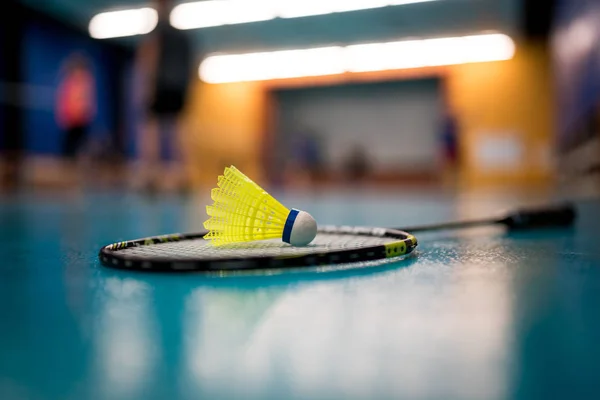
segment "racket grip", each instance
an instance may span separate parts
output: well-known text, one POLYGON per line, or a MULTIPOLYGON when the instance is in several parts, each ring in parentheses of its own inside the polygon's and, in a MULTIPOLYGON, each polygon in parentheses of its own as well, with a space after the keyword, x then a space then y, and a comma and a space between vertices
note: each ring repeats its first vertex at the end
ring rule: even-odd
POLYGON ((567 227, 572 225, 576 218, 576 214, 575 207, 569 203, 555 207, 542 209, 522 209, 505 217, 501 222, 507 226, 511 230, 523 230, 540 228, 567 227))

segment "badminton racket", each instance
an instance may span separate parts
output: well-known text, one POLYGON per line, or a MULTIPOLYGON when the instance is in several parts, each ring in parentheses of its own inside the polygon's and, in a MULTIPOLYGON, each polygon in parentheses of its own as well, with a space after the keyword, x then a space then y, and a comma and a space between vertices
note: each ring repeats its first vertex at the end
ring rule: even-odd
POLYGON ((360 263, 381 260, 399 260, 411 254, 417 246, 417 238, 411 233, 465 228, 488 225, 502 225, 513 231, 520 230, 568 227, 573 224, 576 216, 574 207, 570 204, 555 207, 532 209, 523 209, 495 218, 420 226, 402 229, 338 226, 324 226, 319 228, 316 238, 310 245, 303 247, 293 247, 279 240, 260 241, 251 243, 233 244, 216 248, 202 237, 208 232, 162 235, 115 243, 102 247, 99 253, 100 262, 108 267, 132 270, 161 271, 227 271, 298 268, 328 265, 360 263))

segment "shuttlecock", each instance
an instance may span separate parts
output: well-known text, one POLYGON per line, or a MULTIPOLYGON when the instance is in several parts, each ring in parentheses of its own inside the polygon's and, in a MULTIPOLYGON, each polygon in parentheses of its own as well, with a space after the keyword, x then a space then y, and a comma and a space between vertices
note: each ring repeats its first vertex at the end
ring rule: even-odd
POLYGON ((212 206, 207 206, 207 212, 210 217, 203 225, 210 232, 203 237, 217 246, 230 243, 245 242, 279 238, 293 246, 304 246, 308 244, 315 238, 317 231, 317 225, 315 220, 309 213, 295 209, 289 209, 284 206, 258 185, 233 166, 225 168, 224 175, 218 177, 218 187, 212 190, 211 197, 214 202, 212 206))

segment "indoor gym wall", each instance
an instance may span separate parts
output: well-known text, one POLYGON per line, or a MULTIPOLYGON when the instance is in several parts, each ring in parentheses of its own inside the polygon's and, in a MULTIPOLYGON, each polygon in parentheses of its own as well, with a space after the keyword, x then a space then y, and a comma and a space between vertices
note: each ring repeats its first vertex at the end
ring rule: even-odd
POLYGON ((282 159, 294 151, 294 140, 306 130, 313 132, 322 140, 327 170, 335 175, 341 171, 351 152, 357 147, 364 151, 375 174, 413 173, 436 175, 438 171, 438 164, 431 161, 439 159, 440 145, 438 140, 442 126, 442 108, 439 83, 436 79, 357 84, 276 91, 273 97, 277 111, 276 126, 276 136, 282 150, 282 159))
POLYGON ((210 184, 226 163, 236 163, 260 180, 265 164, 265 152, 273 151, 269 144, 274 133, 273 114, 267 96, 274 90, 315 85, 330 85, 361 81, 379 82, 393 80, 408 80, 436 76, 443 80, 444 93, 453 113, 457 116, 464 162, 461 168, 461 181, 466 185, 517 183, 529 186, 547 184, 552 176, 553 125, 554 99, 548 51, 542 44, 518 42, 515 56, 513 60, 433 68, 339 75, 313 78, 213 85, 197 81, 192 91, 187 116, 188 128, 186 140, 190 172, 197 184, 210 184), (481 156, 481 148, 495 141, 516 143, 520 152, 518 158, 506 164, 506 168, 499 168, 481 156))

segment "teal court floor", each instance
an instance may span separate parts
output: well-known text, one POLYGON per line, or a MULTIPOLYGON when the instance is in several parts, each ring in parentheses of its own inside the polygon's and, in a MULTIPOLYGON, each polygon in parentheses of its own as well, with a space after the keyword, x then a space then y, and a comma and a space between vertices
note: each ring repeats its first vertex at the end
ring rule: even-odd
MULTIPOLYGON (((98 248, 112 242, 165 233, 201 230, 206 200, 203 196, 144 198, 134 194, 92 193, 75 196, 28 194, 0 198, 0 400, 91 399, 344 399, 600 399, 600 201, 578 201, 579 221, 569 230, 508 234, 498 227, 420 235, 417 254, 403 262, 362 269, 289 272, 273 275, 217 277, 200 274, 156 274, 106 269, 97 262, 98 248)), ((541 202, 546 199, 502 194, 463 196, 422 192, 364 193, 281 194, 284 204, 308 210, 322 223, 395 227, 481 216, 515 206, 541 202)))

